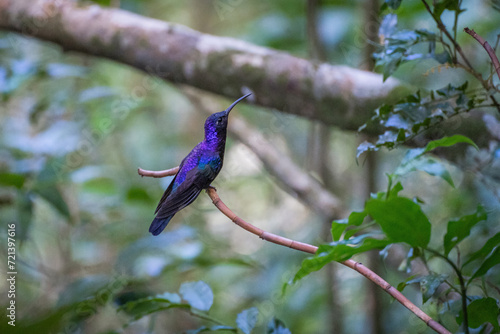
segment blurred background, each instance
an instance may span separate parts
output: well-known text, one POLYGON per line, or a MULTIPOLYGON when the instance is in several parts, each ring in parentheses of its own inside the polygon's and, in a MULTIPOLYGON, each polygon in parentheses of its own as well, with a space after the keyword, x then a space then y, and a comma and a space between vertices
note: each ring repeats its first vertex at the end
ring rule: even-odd
MULTIPOLYGON (((426 325, 359 274, 338 264, 323 269, 282 293, 283 284, 292 279, 306 254, 267 243, 239 228, 219 212, 203 192, 191 206, 178 213, 161 235, 153 238, 147 231, 158 201, 171 179, 140 178, 136 167, 158 170, 175 167, 202 138, 205 117, 181 88, 124 65, 79 54, 62 52, 56 45, 0 31, 0 215, 2 240, 0 269, 6 273, 6 224, 16 222, 17 269, 17 322, 33 324, 38 332, 113 333, 178 333, 199 327, 206 322, 181 310, 168 310, 135 320, 124 311, 117 312, 117 305, 142 296, 178 291, 183 282, 204 280, 214 292, 214 303, 209 313, 226 324, 234 324, 235 315, 252 306, 260 310, 256 332, 263 332, 271 317, 280 318, 293 333, 427 333, 426 325), (113 298, 93 304, 84 320, 69 322, 65 311, 104 288, 113 298)), ((369 70, 373 69, 371 54, 377 41, 380 4, 376 0, 326 1, 313 5, 318 14, 312 21, 306 1, 227 1, 103 0, 96 3, 179 24, 217 36, 228 36, 291 53, 296 56, 369 70), (317 29, 318 41, 308 28, 312 23, 317 29)), ((275 146, 341 198, 346 214, 361 207, 369 194, 386 188, 386 174, 396 169, 406 149, 378 152, 356 160, 356 147, 366 138, 360 134, 327 127, 299 117, 242 103, 233 112, 253 126, 275 146)), ((240 217, 265 230, 300 241, 318 244, 330 241, 330 221, 326 221, 283 188, 248 147, 229 136, 223 171, 213 184, 224 202, 240 217)), ((498 216, 498 185, 482 180, 475 171, 464 170, 448 164, 456 188, 439 179, 417 171, 403 182, 408 197, 419 196, 437 231, 444 229, 448 218, 471 212, 482 201, 498 216)), ((402 66, 394 75, 417 88, 434 89, 449 83, 462 83, 466 74, 458 69, 434 69, 437 63, 431 59, 402 66)), ((465 12, 459 24, 472 26, 493 42, 499 32, 500 12, 491 10, 489 1, 464 1, 465 12)), ((393 247, 382 262, 378 253, 356 257, 390 282, 399 282, 410 276, 399 268, 409 249, 393 247)), ((401 27, 436 29, 420 1, 406 1, 398 14, 401 27)), ((458 39, 487 72, 487 56, 468 35, 458 39)), ((210 112, 223 110, 233 101, 198 91, 194 92, 209 100, 210 112)), ((404 294, 420 306, 420 291, 409 288, 404 294)), ((438 312, 430 304, 423 307, 430 314, 438 312)), ((480 237, 470 241, 472 247, 483 242, 480 237)), ((0 283, 2 292, 8 288, 4 279, 0 283)), ((478 235, 492 233, 489 226, 478 235)))

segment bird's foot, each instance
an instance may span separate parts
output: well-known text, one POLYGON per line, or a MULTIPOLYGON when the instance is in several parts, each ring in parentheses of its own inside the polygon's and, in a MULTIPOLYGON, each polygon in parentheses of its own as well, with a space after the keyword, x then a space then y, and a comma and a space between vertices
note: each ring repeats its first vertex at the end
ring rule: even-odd
POLYGON ((207 187, 207 191, 209 189, 213 189, 214 191, 218 191, 217 190, 214 186, 210 185, 207 187))

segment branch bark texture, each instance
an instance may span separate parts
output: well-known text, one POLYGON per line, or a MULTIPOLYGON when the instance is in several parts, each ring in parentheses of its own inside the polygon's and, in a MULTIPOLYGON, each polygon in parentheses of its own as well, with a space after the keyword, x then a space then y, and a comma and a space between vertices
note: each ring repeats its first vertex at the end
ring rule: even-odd
POLYGON ((467 26, 464 30, 464 31, 475 39, 481 44, 488 54, 492 62, 494 68, 500 80, 500 64, 499 60, 496 55, 495 52, 488 42, 481 36, 474 31, 473 29, 469 29, 467 26))
POLYGON ((175 83, 185 84, 218 94, 234 98, 241 96, 242 90, 253 91, 257 104, 313 119, 349 130, 356 130, 382 102, 398 98, 407 91, 397 80, 390 78, 383 83, 381 75, 342 66, 334 66, 323 63, 314 63, 288 54, 235 39, 204 34, 183 26, 140 16, 123 10, 102 8, 96 5, 83 5, 65 0, 0 0, 0 29, 21 33, 58 44, 64 49, 107 58, 129 65, 175 83))

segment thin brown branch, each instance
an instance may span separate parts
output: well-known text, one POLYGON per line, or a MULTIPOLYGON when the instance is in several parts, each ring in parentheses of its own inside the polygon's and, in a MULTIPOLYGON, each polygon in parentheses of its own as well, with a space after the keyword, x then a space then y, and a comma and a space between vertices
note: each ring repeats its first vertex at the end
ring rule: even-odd
MULTIPOLYGON (((489 85, 487 81, 483 79, 481 74, 475 70, 458 43, 455 38, 453 38, 449 32, 439 16, 434 15, 430 7, 427 3, 426 0, 422 0, 423 3, 426 9, 432 17, 436 23, 441 32, 445 34, 452 43, 455 49, 461 56, 465 63, 466 63, 467 67, 463 67, 478 80, 484 88, 485 90, 489 90, 489 85)), ((500 105, 494 96, 490 94, 490 98, 497 109, 500 113, 500 105)), ((457 59, 455 57, 454 61, 458 63, 457 59)))
MULTIPOLYGON (((315 254, 319 248, 316 246, 286 238, 263 230, 247 222, 233 213, 221 199, 214 188, 212 187, 205 190, 218 210, 239 226, 262 239, 273 243, 311 254, 315 254)), ((356 271, 380 287, 423 321, 432 329, 438 333, 447 334, 452 334, 449 331, 436 321, 434 320, 409 300, 399 291, 382 278, 359 262, 350 259, 340 263, 356 271)), ((143 176, 158 175, 162 172, 166 176, 175 174, 175 168, 159 172, 149 171, 138 168, 139 175, 143 176)))
POLYGON ((465 26, 464 31, 475 39, 481 44, 488 54, 493 64, 493 66, 500 80, 500 63, 495 53, 495 52, 488 42, 478 34, 472 29, 466 28, 465 26))
POLYGON ((422 0, 423 3, 426 9, 432 17, 436 23, 440 31, 442 31, 452 43, 455 49, 459 53, 469 69, 470 69, 472 75, 473 74, 477 79, 478 75, 482 81, 482 78, 474 69, 472 65, 464 53, 461 47, 449 32, 439 16, 434 15, 430 7, 425 0, 422 0))
POLYGON ((155 171, 145 170, 139 167, 138 170, 138 174, 142 176, 157 178, 162 178, 168 176, 174 175, 178 172, 179 168, 180 167, 175 167, 170 169, 158 171, 155 171))

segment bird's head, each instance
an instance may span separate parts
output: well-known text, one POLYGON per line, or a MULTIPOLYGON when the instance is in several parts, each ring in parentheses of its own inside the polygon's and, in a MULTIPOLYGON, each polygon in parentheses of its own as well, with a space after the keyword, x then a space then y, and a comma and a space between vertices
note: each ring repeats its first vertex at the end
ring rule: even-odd
POLYGON ((206 119, 205 126, 205 137, 207 140, 214 139, 218 136, 223 135, 225 136, 228 122, 228 117, 230 112, 236 104, 250 95, 252 94, 250 93, 240 98, 231 104, 226 110, 212 114, 206 119))

